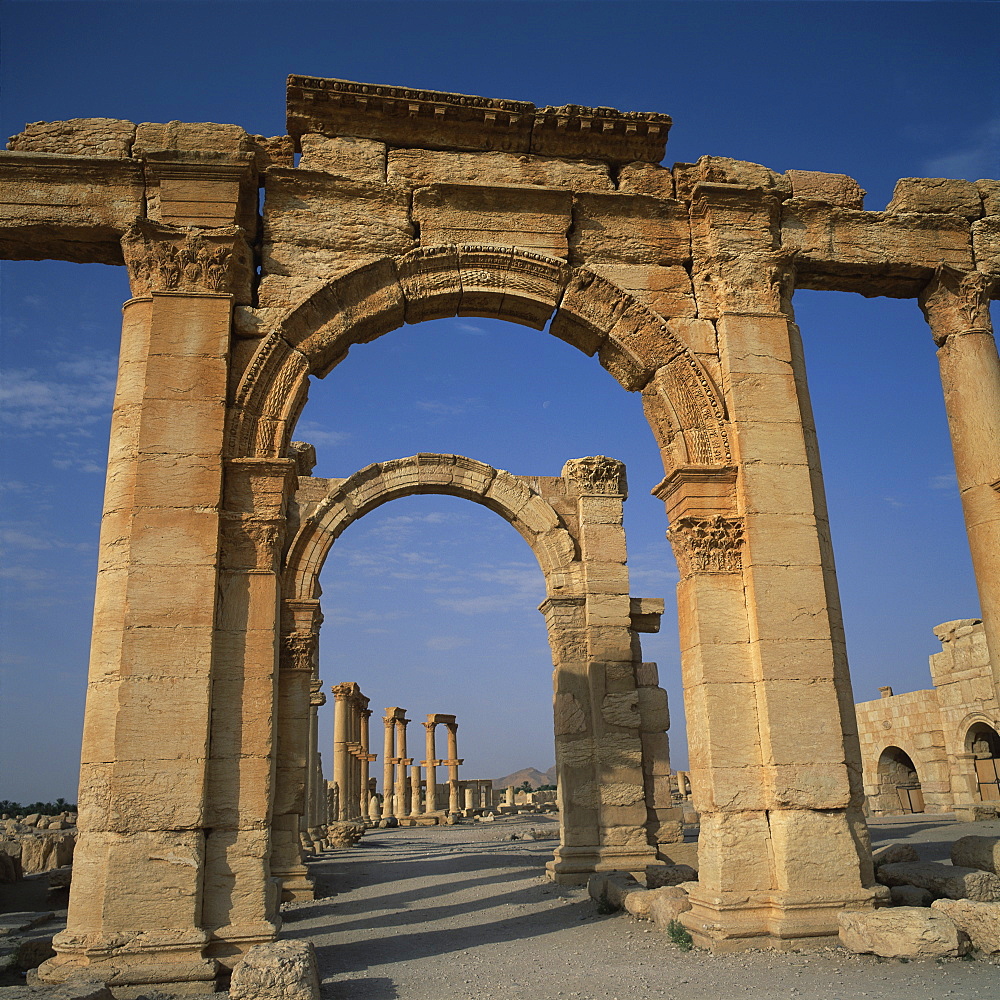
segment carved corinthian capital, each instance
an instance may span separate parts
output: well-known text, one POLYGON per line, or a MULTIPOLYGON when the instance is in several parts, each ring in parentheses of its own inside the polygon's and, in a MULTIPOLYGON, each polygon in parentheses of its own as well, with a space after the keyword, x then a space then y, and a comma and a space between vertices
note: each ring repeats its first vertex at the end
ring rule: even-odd
POLYGON ((252 255, 241 227, 231 226, 207 230, 196 230, 156 223, 140 218, 126 231, 121 242, 133 296, 143 296, 155 291, 208 292, 233 294, 241 302, 252 271, 252 255))
POLYGON ((310 685, 310 705, 314 707, 320 707, 326 704, 326 696, 322 689, 322 681, 318 679, 314 679, 310 685))
POLYGON ((317 643, 316 635, 304 632, 294 632, 281 637, 280 665, 283 670, 306 671, 312 672, 314 655, 317 643))
POLYGON ((739 573, 742 569, 741 553, 744 536, 743 521, 738 518, 729 518, 718 515, 710 518, 688 517, 679 518, 668 529, 667 536, 671 543, 682 577, 710 573, 739 573))
POLYGON ((572 480, 583 494, 591 494, 627 496, 627 484, 624 464, 618 460, 602 456, 593 456, 568 461, 563 468, 562 475, 572 480))
POLYGON ((952 334, 974 332, 992 332, 989 308, 994 278, 981 272, 963 272, 947 266, 940 266, 919 297, 919 304, 931 329, 934 342, 940 347, 952 334))

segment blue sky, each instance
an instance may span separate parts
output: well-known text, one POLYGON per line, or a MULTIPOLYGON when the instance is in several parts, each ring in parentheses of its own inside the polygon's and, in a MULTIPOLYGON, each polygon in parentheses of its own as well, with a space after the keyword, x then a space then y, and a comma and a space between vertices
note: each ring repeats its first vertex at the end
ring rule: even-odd
MULTIPOLYGON (((0 135, 13 135, 31 121, 79 117, 232 122, 265 136, 284 133, 284 79, 298 73, 560 104, 575 103, 667 112, 675 118, 665 163, 721 154, 785 168, 850 173, 868 191, 867 208, 882 209, 899 176, 996 177, 1000 160, 1000 80, 982 40, 998 37, 1000 11, 991 3, 426 3, 8 2, 1 7, 0 135)), ((4 642, 0 676, 0 799, 74 798, 98 532, 121 303, 129 296, 123 268, 10 261, 0 266, 0 357, 3 373, 1 526, 4 642)), ((899 691, 928 686, 926 657, 937 648, 932 626, 978 613, 932 343, 915 302, 801 291, 795 297, 819 431, 856 694, 866 700, 887 682, 899 691)), ((523 766, 552 764, 550 662, 541 615, 542 581, 530 551, 509 525, 482 508, 450 498, 418 497, 386 505, 350 528, 336 544, 324 572, 323 680, 358 680, 376 710, 400 703, 419 721, 428 712, 456 713, 467 776, 497 776, 523 766)), ((662 634, 644 637, 645 658, 657 661, 671 700, 676 763, 683 765, 683 715, 672 599, 677 576, 666 544, 663 506, 648 495, 663 473, 637 397, 624 392, 597 363, 544 333, 487 320, 460 319, 409 326, 360 349, 314 388, 296 436, 318 445, 318 475, 343 477, 370 462, 429 450, 464 453, 515 473, 555 475, 567 458, 606 453, 627 462, 631 492, 626 519, 634 594, 668 599, 662 634)), ((330 707, 320 733, 329 746, 330 707)))

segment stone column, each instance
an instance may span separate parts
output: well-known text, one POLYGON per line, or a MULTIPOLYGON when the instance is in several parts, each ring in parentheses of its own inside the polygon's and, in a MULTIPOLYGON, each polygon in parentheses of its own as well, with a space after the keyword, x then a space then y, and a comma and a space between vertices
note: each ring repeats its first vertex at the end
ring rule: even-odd
POLYGON ((510 807, 515 807, 515 790, 514 786, 507 786, 504 797, 504 805, 510 807))
POLYGON ((436 766, 435 731, 437 723, 432 716, 428 716, 428 720, 424 725, 426 732, 425 749, 427 758, 423 763, 425 770, 425 778, 426 788, 424 810, 425 815, 437 812, 436 777, 436 766))
MULTIPOLYGON (((218 837, 209 819, 213 731, 224 713, 212 699, 223 509, 223 450, 231 319, 234 297, 245 303, 253 264, 250 251, 238 227, 182 228, 140 220, 122 241, 134 298, 125 304, 101 535, 79 797, 79 833, 67 927, 53 942, 57 954, 38 970, 43 982, 63 981, 81 966, 119 987, 152 981, 211 984, 218 969, 202 911, 208 858, 249 851, 245 905, 236 906, 232 921, 261 941, 274 934, 277 899, 265 877, 270 834, 248 831, 239 798, 224 788, 226 816, 218 837), (165 872, 164 855, 178 860, 165 872)), ((269 759, 272 747, 270 691, 277 669, 273 642, 259 663, 259 679, 268 687, 261 705, 263 727, 248 770, 269 759)), ((272 791, 270 770, 257 791, 266 803, 272 791)))
POLYGON ((449 811, 454 813, 460 810, 460 801, 458 769, 462 761, 458 759, 457 738, 458 723, 446 723, 448 744, 448 759, 446 763, 449 769, 449 811))
POLYGON ((786 947, 836 935, 838 910, 872 905, 870 847, 862 810, 861 759, 819 459, 809 401, 800 337, 791 311, 792 261, 777 251, 780 216, 777 198, 756 188, 701 183, 694 190, 691 215, 698 314, 715 318, 735 468, 675 466, 655 493, 665 500, 679 572, 678 600, 694 804, 701 816, 698 887, 689 895, 693 908, 680 918, 699 945, 723 950, 762 946, 786 947))
POLYGON ((367 820, 369 814, 368 805, 370 796, 369 779, 370 762, 376 758, 369 753, 369 720, 372 714, 371 710, 366 707, 361 709, 359 716, 360 770, 360 794, 359 799, 361 820, 367 820))
POLYGON ((395 721, 396 735, 397 769, 394 810, 393 814, 398 820, 413 811, 408 802, 407 767, 411 762, 407 755, 406 730, 409 720, 402 716, 398 716, 395 721))
POLYGON ((395 709, 387 708, 386 714, 383 718, 384 726, 383 761, 383 780, 382 785, 383 799, 382 808, 385 816, 395 815, 394 802, 394 771, 396 754, 394 737, 395 729, 395 716, 391 714, 395 709))
POLYGON ((410 815, 416 816, 420 813, 421 797, 421 769, 419 764, 412 764, 410 775, 410 815))
POLYGON ((964 273, 942 266, 920 296, 920 303, 935 341, 958 481, 995 687, 1000 695, 1000 360, 994 338, 989 308, 994 278, 980 272, 964 273))
POLYGON ((475 808, 474 801, 474 795, 473 788, 467 785, 464 789, 464 809, 469 812, 475 808))
POLYGON ((351 729, 351 716, 353 708, 354 683, 342 683, 330 688, 335 698, 333 752, 333 779, 338 790, 338 811, 337 820, 343 822, 349 820, 353 805, 350 797, 351 781, 351 754, 349 749, 351 729))
POLYGON ((303 823, 306 828, 322 825, 319 806, 319 787, 317 776, 321 777, 322 773, 319 766, 318 727, 318 709, 326 704, 326 697, 322 690, 322 681, 315 677, 310 684, 309 747, 309 763, 306 773, 306 813, 303 817, 303 823))

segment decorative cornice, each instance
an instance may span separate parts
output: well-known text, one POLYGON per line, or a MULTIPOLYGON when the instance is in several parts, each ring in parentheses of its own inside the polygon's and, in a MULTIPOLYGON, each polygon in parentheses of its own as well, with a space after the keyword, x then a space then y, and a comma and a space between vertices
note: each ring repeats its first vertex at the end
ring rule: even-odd
POLYGON ((574 158, 598 159, 620 164, 636 161, 658 162, 663 158, 667 136, 672 122, 668 115, 652 112, 623 112, 610 108, 591 108, 582 106, 536 107, 533 103, 340 80, 291 75, 287 85, 287 128, 296 143, 307 132, 374 139, 394 146, 479 151, 491 150, 574 158))
POLYGON ((682 578, 703 574, 738 573, 742 571, 742 546, 744 538, 744 529, 742 519, 719 516, 709 518, 683 517, 673 522, 667 532, 682 578))

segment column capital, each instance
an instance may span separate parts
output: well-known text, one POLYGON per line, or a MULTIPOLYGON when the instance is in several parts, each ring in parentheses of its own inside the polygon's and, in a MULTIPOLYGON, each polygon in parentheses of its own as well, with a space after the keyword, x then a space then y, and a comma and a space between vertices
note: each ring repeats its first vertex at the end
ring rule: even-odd
POLYGON ((993 277, 980 271, 964 272, 943 264, 935 270, 934 276, 928 283, 918 297, 919 304, 931 329, 933 338, 937 346, 942 346, 950 335, 974 332, 979 333, 992 333, 989 305, 995 282, 993 277))
POLYGON ((682 577, 710 573, 738 573, 742 571, 742 549, 744 538, 744 526, 741 518, 729 518, 717 515, 709 518, 683 517, 673 522, 667 532, 667 538, 671 543, 682 577))
POLYGON ((621 461, 605 456, 591 456, 566 461, 561 473, 562 477, 569 480, 577 487, 581 494, 590 495, 605 495, 627 497, 627 485, 625 465, 621 461))
MULTIPOLYGON (((314 633, 297 631, 281 636, 279 667, 284 671, 312 672, 315 651, 317 646, 317 637, 314 633)), ((317 704, 325 704, 325 696, 322 701, 317 704)), ((314 703, 311 696, 310 703, 314 703)))
POLYGON ((341 702, 354 698, 357 694, 358 690, 358 685, 353 682, 344 682, 339 684, 332 686, 330 690, 334 694, 336 701, 341 702))
POLYGON ((318 679, 314 679, 310 685, 310 705, 313 707, 320 707, 326 704, 326 694, 322 691, 322 681, 318 679))
POLYGON ((156 222, 148 219, 138 219, 123 235, 121 243, 133 297, 143 297, 155 292, 208 293, 233 295, 237 302, 249 302, 249 286, 253 268, 253 256, 243 228, 234 225, 202 230, 156 222))

